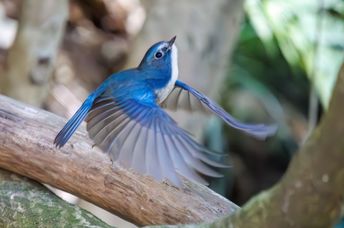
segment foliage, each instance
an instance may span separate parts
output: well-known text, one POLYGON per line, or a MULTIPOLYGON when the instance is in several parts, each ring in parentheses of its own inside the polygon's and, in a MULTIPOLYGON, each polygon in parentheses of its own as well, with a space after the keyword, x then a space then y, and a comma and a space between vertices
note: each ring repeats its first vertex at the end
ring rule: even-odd
POLYGON ((343 21, 344 9, 344 2, 336 0, 318 0, 320 1, 308 0, 303 1, 293 0, 286 1, 280 0, 266 0, 262 1, 256 0, 248 0, 246 3, 246 12, 248 13, 250 20, 268 52, 272 54, 279 48, 290 65, 304 70, 310 80, 314 85, 325 108, 327 107, 340 65, 344 59, 344 25, 343 21), (275 42, 270 42, 275 39, 277 42, 277 47, 275 42))
MULTIPOLYGON (((307 119, 310 89, 314 84, 324 108, 327 108, 328 103, 340 64, 343 60, 344 23, 339 19, 343 19, 343 1, 326 1, 322 7, 322 1, 296 1, 266 0, 262 1, 254 0, 248 0, 245 5, 246 17, 242 25, 238 44, 234 53, 228 79, 222 94, 222 104, 234 115, 247 122, 268 122, 267 117, 271 116, 274 122, 278 123, 279 131, 277 136, 258 147, 256 142, 238 137, 225 129, 228 138, 224 142, 229 142, 232 155, 237 156, 241 159, 239 165, 234 163, 238 158, 234 158, 233 168, 230 172, 235 173, 244 164, 244 174, 251 173, 249 179, 254 180, 250 184, 240 172, 235 181, 232 176, 228 178, 227 183, 233 190, 232 183, 242 182, 242 186, 246 185, 245 189, 254 188, 249 191, 251 195, 270 186, 277 181, 284 171, 291 156, 307 135, 307 119), (267 156, 264 170, 256 171, 259 161, 256 156, 263 160, 267 156), (260 172, 265 173, 261 177, 255 175, 260 172), (252 158, 257 161, 252 166, 252 158)), ((240 200, 227 193, 237 203, 245 202, 249 196, 244 197, 240 200)), ((245 192, 239 190, 239 195, 245 192)))

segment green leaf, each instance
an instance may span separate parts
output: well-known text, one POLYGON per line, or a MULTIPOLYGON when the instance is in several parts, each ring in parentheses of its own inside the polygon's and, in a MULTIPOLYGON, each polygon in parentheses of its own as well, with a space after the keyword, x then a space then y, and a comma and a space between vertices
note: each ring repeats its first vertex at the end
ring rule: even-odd
POLYGON ((291 0, 287 1, 279 0, 267 0, 263 1, 255 0, 247 0, 245 8, 251 22, 258 35, 268 50, 271 49, 271 40, 276 39, 279 47, 287 61, 291 66, 303 69, 315 87, 322 103, 325 108, 327 108, 336 79, 339 68, 344 59, 344 24, 342 18, 344 6, 344 2, 339 0, 316 1, 312 0, 291 0), (323 6, 318 4, 323 2, 323 6))

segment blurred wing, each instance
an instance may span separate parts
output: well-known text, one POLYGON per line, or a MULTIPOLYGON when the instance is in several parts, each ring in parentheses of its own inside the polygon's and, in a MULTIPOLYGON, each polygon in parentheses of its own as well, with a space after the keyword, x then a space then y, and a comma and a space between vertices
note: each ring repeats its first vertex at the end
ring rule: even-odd
POLYGON ((229 125, 234 128, 238 129, 248 134, 260 139, 264 139, 276 133, 277 127, 276 125, 252 124, 246 124, 241 122, 237 120, 228 113, 223 109, 215 102, 210 99, 206 96, 193 88, 182 82, 177 79, 175 86, 175 88, 162 104, 162 107, 169 107, 175 109, 180 107, 189 110, 194 110, 193 107, 197 107, 201 106, 205 109, 217 115, 222 119, 229 125), (198 106, 194 105, 198 103, 198 106))
POLYGON ((140 173, 149 175, 160 181, 164 180, 168 180, 173 184, 177 186, 181 186, 180 175, 192 180, 204 184, 208 184, 198 173, 214 177, 221 177, 221 175, 208 167, 210 166, 227 168, 227 166, 209 159, 208 151, 203 147, 192 139, 185 131, 178 127, 174 121, 158 106, 154 104, 143 104, 133 99, 122 101, 116 101, 109 97, 103 97, 96 100, 87 118, 87 129, 90 136, 103 151, 109 154, 113 161, 117 161, 127 168, 131 168, 140 173))
POLYGON ((163 109, 164 108, 174 111, 180 109, 188 111, 200 111, 206 113, 211 113, 202 103, 201 101, 191 94, 190 93, 189 91, 177 86, 176 85, 168 96, 160 105, 163 109))

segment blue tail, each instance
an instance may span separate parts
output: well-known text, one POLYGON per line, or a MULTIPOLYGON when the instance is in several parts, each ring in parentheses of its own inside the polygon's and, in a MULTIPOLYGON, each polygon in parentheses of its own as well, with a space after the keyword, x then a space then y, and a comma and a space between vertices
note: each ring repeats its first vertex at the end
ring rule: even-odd
POLYGON ((60 148, 65 145, 70 138, 86 117, 89 111, 92 107, 94 101, 97 96, 93 93, 84 101, 82 105, 68 122, 58 134, 55 139, 54 142, 55 145, 60 148))

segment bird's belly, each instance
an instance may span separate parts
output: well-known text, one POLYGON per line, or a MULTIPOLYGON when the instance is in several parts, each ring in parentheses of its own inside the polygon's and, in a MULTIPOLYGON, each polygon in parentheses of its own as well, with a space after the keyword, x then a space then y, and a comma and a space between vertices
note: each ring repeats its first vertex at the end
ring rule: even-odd
POLYGON ((157 101, 159 104, 163 102, 168 96, 173 89, 175 84, 176 80, 173 80, 171 77, 171 79, 165 87, 161 89, 156 90, 157 101))

